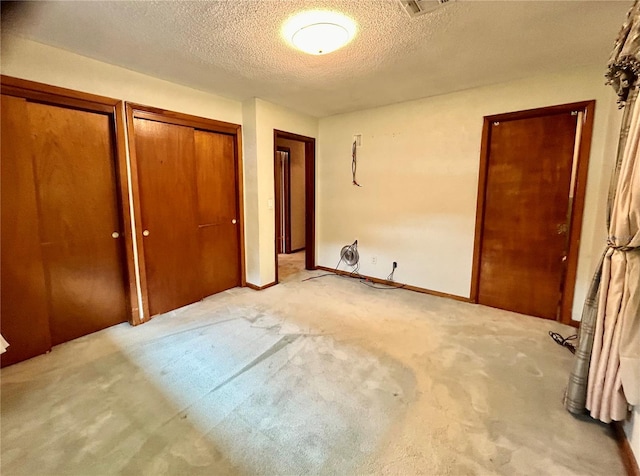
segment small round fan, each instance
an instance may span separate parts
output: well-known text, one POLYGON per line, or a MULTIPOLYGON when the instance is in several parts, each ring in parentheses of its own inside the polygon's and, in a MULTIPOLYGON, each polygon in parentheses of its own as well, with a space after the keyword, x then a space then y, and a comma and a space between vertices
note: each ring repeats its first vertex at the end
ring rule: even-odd
POLYGON ((344 246, 340 252, 341 258, 346 264, 350 266, 356 266, 359 260, 359 254, 357 250, 357 239, 353 244, 344 246))

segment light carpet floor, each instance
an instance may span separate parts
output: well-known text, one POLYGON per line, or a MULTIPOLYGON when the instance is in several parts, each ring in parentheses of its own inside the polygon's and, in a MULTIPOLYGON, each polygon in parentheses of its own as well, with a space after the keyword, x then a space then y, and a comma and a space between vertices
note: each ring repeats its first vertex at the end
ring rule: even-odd
POLYGON ((322 273, 301 271, 277 286, 258 292, 246 288, 227 291, 134 328, 125 323, 59 346, 50 353, 1 370, 1 475, 168 475, 277 474, 580 475, 625 474, 616 445, 608 426, 571 416, 562 407, 562 397, 573 356, 547 336, 548 329, 568 334, 574 330, 559 324, 489 308, 402 290, 375 290, 347 278, 333 276, 302 282, 303 278, 322 273))

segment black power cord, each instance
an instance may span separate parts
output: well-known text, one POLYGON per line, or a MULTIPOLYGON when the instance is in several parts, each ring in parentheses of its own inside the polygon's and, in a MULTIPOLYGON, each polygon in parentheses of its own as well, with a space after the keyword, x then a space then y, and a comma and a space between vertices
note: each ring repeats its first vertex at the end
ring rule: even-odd
POLYGON ((394 281, 394 273, 397 267, 397 262, 394 261, 392 265, 392 269, 391 273, 387 276, 386 280, 389 281, 394 281))
MULTIPOLYGON (((300 281, 303 282, 328 276, 336 276, 342 278, 349 278, 358 279, 360 283, 374 289, 383 290, 392 290, 406 288, 405 284, 396 285, 378 286, 370 282, 368 278, 359 274, 358 270, 360 267, 359 261, 355 268, 348 274, 338 274, 338 267, 344 258, 344 254, 342 254, 340 259, 333 272, 307 278, 300 281)), ((386 281, 393 281, 393 274, 398 265, 394 261, 392 271, 386 281)))
POLYGON ((368 281, 368 278, 362 277, 360 277, 360 283, 374 289, 383 290, 392 290, 401 289, 405 288, 406 284, 395 285, 377 286, 373 284, 368 281))
POLYGON ((560 334, 549 330, 550 337, 558 344, 565 347, 573 354, 576 352, 575 345, 568 341, 573 341, 577 339, 577 334, 571 335, 565 338, 560 334))

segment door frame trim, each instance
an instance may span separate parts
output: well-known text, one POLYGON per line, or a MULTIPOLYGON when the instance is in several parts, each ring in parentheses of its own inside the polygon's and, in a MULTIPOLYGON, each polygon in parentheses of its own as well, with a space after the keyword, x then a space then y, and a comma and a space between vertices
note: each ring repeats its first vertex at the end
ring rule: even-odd
MULTIPOLYGON (((236 164, 237 213, 238 227, 240 279, 240 286, 246 286, 245 253, 243 170, 242 151, 242 130, 240 125, 162 109, 129 102, 125 102, 126 124, 131 175, 132 195, 134 214, 137 223, 141 216, 140 191, 138 177, 138 167, 136 155, 134 122, 135 118, 145 119, 168 124, 191 127, 195 129, 224 134, 234 137, 234 157, 236 164)), ((147 283, 142 227, 135 226, 140 282, 140 290, 142 302, 142 317, 145 322, 151 319, 149 312, 149 299, 147 283)))
POLYGON ((109 114, 115 114, 115 106, 123 101, 122 100, 92 94, 32 81, 3 75, 0 75, 0 85, 2 94, 29 99, 39 102, 54 105, 96 112, 101 112, 109 114))
MULTIPOLYGON (((310 270, 316 270, 315 257, 315 190, 316 186, 315 173, 315 148, 316 139, 314 138, 274 129, 273 144, 273 151, 274 161, 277 150, 277 143, 278 139, 284 139, 302 142, 305 144, 305 250, 305 269, 310 270)), ((277 229, 274 229, 274 236, 275 283, 279 283, 278 270, 278 254, 277 229)), ((276 185, 274 180, 274 190, 276 185)))
POLYGON ((588 171, 595 107, 596 100, 584 101, 501 114, 484 116, 480 158, 474 243, 470 297, 471 302, 478 303, 478 298, 480 278, 480 269, 488 169, 489 163, 489 146, 491 138, 491 123, 495 121, 502 121, 537 117, 543 115, 560 114, 576 110, 582 110, 584 114, 582 131, 577 158, 573 207, 569 227, 569 246, 561 300, 559 322, 571 325, 578 325, 571 318, 577 271, 588 171))
POLYGON ((74 109, 106 114, 110 117, 113 136, 113 153, 115 172, 115 189, 120 225, 124 238, 123 269, 124 273, 123 280, 127 305, 128 323, 135 325, 140 323, 135 275, 134 255, 130 207, 130 198, 127 179, 126 141, 125 134, 123 101, 107 97, 8 76, 0 75, 0 90, 2 94, 31 100, 35 102, 74 109))

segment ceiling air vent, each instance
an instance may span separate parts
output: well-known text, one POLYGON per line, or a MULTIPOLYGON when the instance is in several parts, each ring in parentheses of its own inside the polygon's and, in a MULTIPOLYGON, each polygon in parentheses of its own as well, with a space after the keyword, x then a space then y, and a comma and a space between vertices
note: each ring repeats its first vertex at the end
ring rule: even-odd
POLYGON ((409 16, 414 17, 422 15, 435 10, 445 4, 450 3, 456 0, 399 0, 405 10, 409 16))

